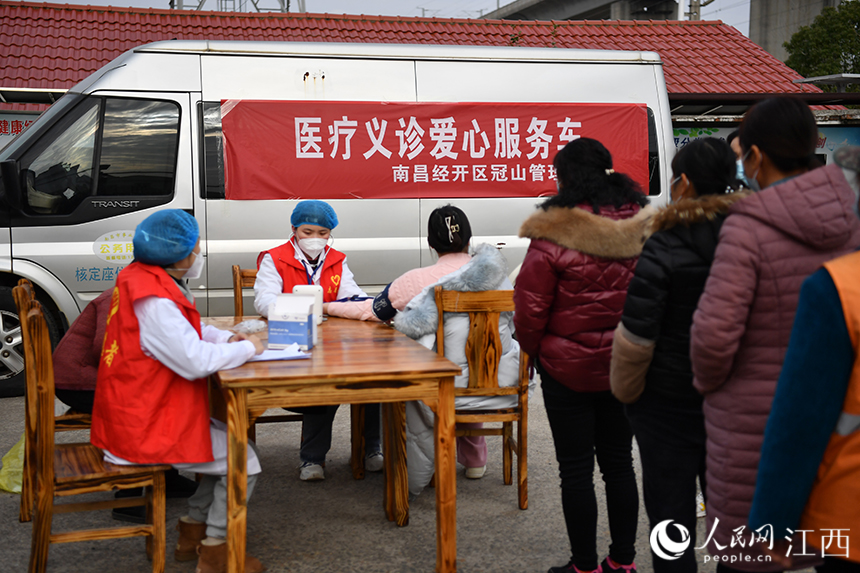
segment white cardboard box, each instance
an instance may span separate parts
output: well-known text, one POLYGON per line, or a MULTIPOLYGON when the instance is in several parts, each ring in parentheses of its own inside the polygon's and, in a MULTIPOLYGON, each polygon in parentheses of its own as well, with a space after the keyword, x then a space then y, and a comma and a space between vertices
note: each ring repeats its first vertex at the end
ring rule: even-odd
POLYGON ((268 348, 282 349, 294 343, 298 344, 301 350, 310 350, 314 344, 314 295, 280 294, 274 303, 270 303, 268 322, 268 348))
POLYGON ((294 285, 292 293, 310 296, 314 296, 314 313, 315 321, 313 331, 313 340, 315 346, 318 342, 318 331, 319 327, 322 323, 323 288, 319 285, 294 285))

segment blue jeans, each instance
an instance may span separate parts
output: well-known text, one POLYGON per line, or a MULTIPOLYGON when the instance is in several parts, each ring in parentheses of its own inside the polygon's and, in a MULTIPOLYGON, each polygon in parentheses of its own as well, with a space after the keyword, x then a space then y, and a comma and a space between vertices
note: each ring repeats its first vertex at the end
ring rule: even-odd
MULTIPOLYGON (((300 458, 303 463, 323 464, 331 446, 333 421, 339 405, 318 407, 303 410, 302 439, 300 458)), ((365 404, 365 422, 364 431, 366 455, 381 451, 381 409, 380 404, 365 404)))
POLYGON ((617 564, 630 565, 634 559, 639 500, 632 460, 632 433, 621 403, 608 392, 578 392, 570 389, 555 380, 539 366, 545 405, 553 437, 561 480, 562 506, 569 538, 573 563, 581 571, 592 571, 597 568, 596 537, 598 510, 593 481, 595 454, 604 480, 611 541, 608 554, 617 564))

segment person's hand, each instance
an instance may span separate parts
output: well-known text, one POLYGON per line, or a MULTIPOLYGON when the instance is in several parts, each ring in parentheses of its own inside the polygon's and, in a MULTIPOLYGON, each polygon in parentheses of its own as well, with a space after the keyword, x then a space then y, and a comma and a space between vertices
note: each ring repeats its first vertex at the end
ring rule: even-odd
POLYGON ((249 335, 246 339, 253 343, 255 347, 255 354, 257 355, 262 354, 266 350, 266 346, 263 342, 259 337, 253 335, 249 335))
POLYGON ((324 314, 328 314, 329 303, 323 303, 322 306, 322 313, 324 314))
POLYGON ((236 333, 228 339, 227 343, 231 343, 238 342, 244 340, 250 340, 250 338, 248 334, 239 332, 241 333, 236 333))
POLYGON ((794 561, 793 556, 787 554, 792 546, 790 540, 784 539, 778 539, 773 542, 773 548, 769 548, 769 543, 764 542, 760 545, 763 553, 771 558, 772 562, 778 564, 785 570, 791 569, 794 561))

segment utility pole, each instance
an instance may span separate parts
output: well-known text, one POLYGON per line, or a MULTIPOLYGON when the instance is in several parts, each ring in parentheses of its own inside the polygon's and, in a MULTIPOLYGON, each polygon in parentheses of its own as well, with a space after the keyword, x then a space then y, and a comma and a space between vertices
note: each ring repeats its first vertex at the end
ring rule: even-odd
POLYGON ((690 11, 684 14, 692 21, 697 21, 701 20, 701 8, 707 6, 715 0, 690 0, 690 11))

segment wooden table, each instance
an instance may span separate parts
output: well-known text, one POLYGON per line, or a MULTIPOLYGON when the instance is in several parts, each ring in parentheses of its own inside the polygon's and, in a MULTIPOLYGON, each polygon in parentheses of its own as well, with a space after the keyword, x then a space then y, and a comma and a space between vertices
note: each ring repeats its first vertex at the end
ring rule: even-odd
MULTIPOLYGON (((246 504, 248 411, 253 408, 316 406, 340 404, 383 403, 383 439, 385 470, 385 509, 388 519, 403 525, 408 521, 408 494, 405 467, 405 401, 422 400, 436 412, 435 443, 437 529, 437 572, 456 572, 456 500, 454 412, 454 376, 460 374, 460 368, 391 328, 382 324, 330 318, 320 326, 319 344, 313 348, 311 359, 289 361, 251 362, 237 368, 219 372, 213 376, 226 401, 228 442, 228 488, 227 511, 228 573, 244 572, 247 508, 246 504)), ((232 317, 210 318, 204 322, 227 330, 242 319, 232 317)))

